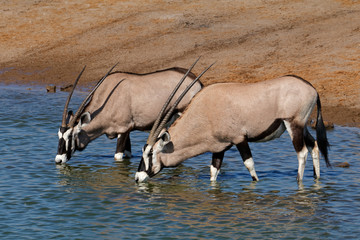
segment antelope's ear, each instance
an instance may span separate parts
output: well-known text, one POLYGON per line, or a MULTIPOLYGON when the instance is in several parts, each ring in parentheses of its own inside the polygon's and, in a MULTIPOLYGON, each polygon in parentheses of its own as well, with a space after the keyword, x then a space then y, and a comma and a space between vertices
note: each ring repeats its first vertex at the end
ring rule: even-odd
POLYGON ((159 143, 161 150, 161 152, 168 153, 170 153, 174 151, 173 143, 171 142, 171 138, 169 133, 166 130, 159 135, 159 143))
POLYGON ((159 136, 159 140, 165 144, 169 142, 170 142, 171 138, 169 133, 167 132, 169 131, 162 131, 159 136))
POLYGON ((80 128, 90 123, 91 119, 90 113, 88 112, 86 112, 82 114, 80 118, 78 126, 79 124, 80 128))

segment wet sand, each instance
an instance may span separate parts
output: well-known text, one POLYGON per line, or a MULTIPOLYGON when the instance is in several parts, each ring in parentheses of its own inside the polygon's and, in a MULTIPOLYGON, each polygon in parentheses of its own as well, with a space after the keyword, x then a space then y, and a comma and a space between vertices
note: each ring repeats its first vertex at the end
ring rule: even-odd
POLYGON ((114 1, 75 0, 77 1, 3 1, 0 16, 0 82, 8 84, 44 85, 53 84, 59 87, 65 86, 72 83, 85 64, 87 68, 80 83, 84 87, 91 86, 117 62, 116 70, 141 73, 149 72, 174 66, 189 67, 198 56, 203 56, 193 72, 199 73, 207 66, 216 60, 216 64, 202 77, 202 82, 207 85, 217 82, 256 82, 288 74, 299 75, 313 84, 318 91, 322 100, 324 118, 337 124, 360 127, 360 1, 343 0, 287 1, 276 0, 270 1, 157 1, 114 1))

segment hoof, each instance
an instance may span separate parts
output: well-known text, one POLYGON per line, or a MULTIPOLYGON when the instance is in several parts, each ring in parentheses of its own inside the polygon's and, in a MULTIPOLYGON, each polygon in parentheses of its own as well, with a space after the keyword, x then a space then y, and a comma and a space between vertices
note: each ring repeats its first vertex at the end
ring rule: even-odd
POLYGON ((123 152, 125 153, 118 152, 120 153, 115 153, 114 158, 115 161, 122 161, 127 158, 131 158, 131 152, 127 151, 123 152))

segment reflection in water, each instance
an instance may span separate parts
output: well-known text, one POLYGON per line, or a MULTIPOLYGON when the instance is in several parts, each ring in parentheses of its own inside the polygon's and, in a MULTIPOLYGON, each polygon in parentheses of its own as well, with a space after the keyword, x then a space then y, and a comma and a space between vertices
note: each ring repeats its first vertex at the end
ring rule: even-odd
MULTIPOLYGON (((99 165, 89 166, 85 165, 77 166, 72 166, 68 164, 61 164, 56 166, 60 174, 60 179, 58 183, 61 185, 66 186, 81 187, 86 186, 87 188, 91 188, 95 191, 100 191, 106 189, 106 188, 117 187, 119 183, 129 182, 129 181, 133 174, 130 167, 130 163, 128 160, 120 163, 116 162, 113 166, 105 166, 99 165)), ((131 184, 134 184, 133 180, 131 184)))
MULTIPOLYGON (((162 178, 151 182, 138 184, 133 183, 131 164, 127 163, 120 163, 114 167, 92 166, 73 167, 69 165, 61 165, 57 167, 61 175, 59 183, 70 188, 73 193, 91 189, 92 194, 96 193, 96 197, 111 203, 107 206, 111 211, 115 211, 122 216, 134 215, 143 217, 142 222, 152 225, 158 224, 160 220, 166 224, 167 228, 162 230, 169 234, 174 231, 173 227, 180 229, 187 228, 194 229, 190 236, 195 232, 203 230, 216 236, 231 237, 234 230, 249 234, 249 222, 254 228, 259 230, 258 237, 264 234, 262 227, 273 233, 280 234, 283 231, 295 231, 298 225, 301 226, 314 216, 318 215, 318 205, 323 203, 324 193, 319 182, 315 183, 310 187, 304 187, 300 190, 295 189, 288 194, 282 194, 278 190, 263 192, 258 190, 256 186, 262 184, 250 181, 244 183, 240 192, 229 191, 228 187, 221 182, 214 183, 210 182, 196 183, 183 179, 179 176, 175 177, 178 170, 172 169, 174 175, 166 179, 162 178), (292 227, 282 225, 291 223, 292 227), (127 188, 123 191, 118 190, 122 188, 127 188), (114 195, 114 188, 118 189, 114 195)), ((180 169, 189 172, 192 168, 181 165, 180 169)), ((121 225, 128 225, 126 219, 121 225)), ((183 233, 185 238, 188 233, 183 233)))
POLYGON ((177 225, 186 228, 206 229, 207 233, 213 236, 231 237, 234 230, 235 231, 249 234, 249 226, 253 228, 252 236, 256 237, 256 230, 260 236, 265 233, 261 229, 265 228, 274 233, 280 233, 286 230, 288 235, 286 236, 291 236, 291 227, 293 231, 297 230, 295 226, 290 227, 292 222, 301 225, 316 215, 317 205, 322 202, 317 198, 313 198, 314 191, 294 192, 293 194, 282 196, 277 193, 272 193, 260 194, 254 189, 238 193, 232 192, 224 192, 220 186, 210 189, 206 192, 199 191, 191 187, 179 189, 177 188, 173 189, 169 195, 168 186, 161 185, 156 187, 152 186, 146 190, 152 192, 151 196, 147 196, 146 199, 156 206, 156 210, 162 214, 167 225, 177 225), (287 227, 278 223, 290 224, 287 227))
MULTIPOLYGON (((260 181, 253 183, 236 149, 231 149, 226 153, 222 169, 217 182, 209 182, 210 153, 187 160, 177 168, 165 169, 148 183, 136 184, 133 179, 141 156, 141 149, 146 140, 147 133, 132 132, 134 158, 121 162, 113 162, 114 142, 103 137, 91 143, 85 151, 79 152, 65 165, 55 165, 53 160, 57 145, 57 125, 60 121, 63 103, 67 97, 66 93, 47 94, 36 90, 28 91, 17 88, 0 88, 0 105, 5 109, 0 116, 1 153, 0 184, 0 239, 50 238, 63 239, 131 239, 135 238, 225 239, 239 238, 244 239, 297 238, 320 239, 325 238, 338 239, 342 238, 356 239, 360 233, 360 164, 360 129, 335 126, 328 134, 331 145, 330 158, 333 164, 348 161, 351 167, 326 169, 325 164, 321 163, 321 180, 314 181, 312 175, 312 165, 309 160, 305 170, 304 182, 299 186, 296 181, 297 158, 287 134, 272 142, 255 144, 251 146, 260 181)), ((72 103, 77 107, 83 97, 76 93, 72 103)))

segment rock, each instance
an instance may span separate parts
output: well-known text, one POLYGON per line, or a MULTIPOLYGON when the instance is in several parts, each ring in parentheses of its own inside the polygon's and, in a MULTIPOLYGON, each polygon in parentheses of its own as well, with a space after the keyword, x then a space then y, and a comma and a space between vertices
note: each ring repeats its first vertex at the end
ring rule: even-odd
POLYGON ((51 93, 55 93, 56 91, 56 86, 50 85, 46 86, 46 88, 47 92, 51 93))
POLYGON ((349 168, 350 166, 351 165, 347 162, 342 162, 344 163, 339 163, 334 166, 344 168, 349 168))
POLYGON ((71 83, 70 85, 64 86, 66 87, 61 87, 60 90, 63 91, 68 92, 72 90, 73 86, 71 83))

